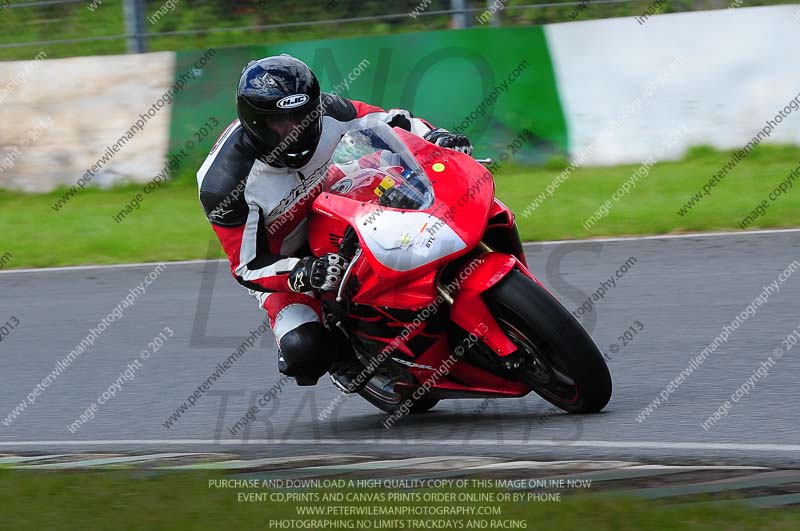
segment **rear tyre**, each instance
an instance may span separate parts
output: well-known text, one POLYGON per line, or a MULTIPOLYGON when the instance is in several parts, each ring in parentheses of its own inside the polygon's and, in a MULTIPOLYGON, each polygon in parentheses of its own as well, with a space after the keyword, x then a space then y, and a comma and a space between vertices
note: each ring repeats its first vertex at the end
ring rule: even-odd
POLYGON ((509 360, 520 364, 515 369, 520 379, 532 387, 535 392, 551 403, 570 413, 589 413, 601 411, 611 398, 612 382, 605 360, 588 334, 570 312, 540 285, 520 272, 515 270, 484 294, 484 299, 501 328, 518 347, 518 354, 512 354, 509 360))

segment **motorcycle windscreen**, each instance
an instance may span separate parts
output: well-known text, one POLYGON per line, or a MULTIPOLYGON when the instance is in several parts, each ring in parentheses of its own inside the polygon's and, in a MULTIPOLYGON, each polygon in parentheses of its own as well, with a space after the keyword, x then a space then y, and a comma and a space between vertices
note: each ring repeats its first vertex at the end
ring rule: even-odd
POLYGON ((432 185, 428 176, 403 142, 390 126, 382 122, 376 122, 374 126, 349 131, 343 136, 334 152, 326 178, 325 191, 332 194, 345 196, 364 203, 372 203, 380 207, 408 210, 423 210, 429 208, 435 199, 432 185))

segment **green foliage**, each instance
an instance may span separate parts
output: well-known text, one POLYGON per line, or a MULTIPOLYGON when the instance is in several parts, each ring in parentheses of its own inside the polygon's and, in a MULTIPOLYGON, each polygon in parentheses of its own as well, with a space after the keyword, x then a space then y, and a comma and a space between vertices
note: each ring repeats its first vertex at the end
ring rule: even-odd
MULTIPOLYGON (((210 47, 275 44, 299 41, 445 29, 451 26, 451 16, 425 14, 450 8, 449 0, 434 0, 415 18, 408 14, 420 5, 420 0, 402 0, 388 3, 382 0, 310 0, 306 2, 283 0, 146 0, 144 28, 145 33, 177 32, 214 29, 209 33, 152 36, 148 40, 148 49, 152 51, 201 49, 210 47), (236 28, 301 23, 319 21, 328 23, 250 30, 236 28), (398 15, 373 21, 330 22, 334 20, 398 15), (154 18, 154 24, 148 21, 168 2, 174 3, 174 9, 154 18)), ((72 3, 0 9, 3 30, 0 34, 0 45, 53 40, 116 37, 107 40, 0 48, 0 59, 30 59, 43 49, 51 58, 84 55, 115 54, 125 53, 126 45, 122 0, 86 0, 72 3), (93 1, 100 1, 95 10, 90 10, 93 1)), ((588 1, 583 7, 572 0, 560 0, 570 5, 515 9, 532 3, 528 0, 509 0, 506 7, 495 14, 493 19, 504 26, 537 25, 557 22, 640 15, 654 3, 642 0, 613 4, 604 4, 588 1)), ((660 4, 663 13, 728 7, 722 0, 703 0, 696 2, 668 0, 660 4)), ((477 19, 488 4, 483 0, 468 0, 468 7, 476 10, 467 16, 473 26, 481 26, 477 19)), ((745 5, 793 3, 789 0, 754 0, 745 5)))

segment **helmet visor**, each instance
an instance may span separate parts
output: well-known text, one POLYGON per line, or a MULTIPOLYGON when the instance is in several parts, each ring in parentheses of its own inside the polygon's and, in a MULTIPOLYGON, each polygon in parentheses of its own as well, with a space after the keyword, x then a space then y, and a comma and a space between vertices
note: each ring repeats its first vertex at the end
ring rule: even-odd
POLYGON ((311 109, 264 113, 253 118, 248 125, 266 151, 264 157, 269 163, 281 166, 288 165, 295 167, 298 161, 307 162, 316 148, 321 132, 321 117, 311 118, 311 109))

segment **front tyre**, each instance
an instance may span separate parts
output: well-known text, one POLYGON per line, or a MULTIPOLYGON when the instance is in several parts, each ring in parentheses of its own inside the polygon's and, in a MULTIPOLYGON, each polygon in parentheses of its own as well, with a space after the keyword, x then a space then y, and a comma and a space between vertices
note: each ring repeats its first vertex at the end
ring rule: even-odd
POLYGON ((588 334, 570 312, 540 285, 520 272, 515 270, 484 294, 485 301, 501 328, 517 347, 518 351, 510 356, 508 361, 513 361, 518 377, 549 402, 570 413, 591 413, 601 411, 611 398, 612 382, 605 360, 588 334))

